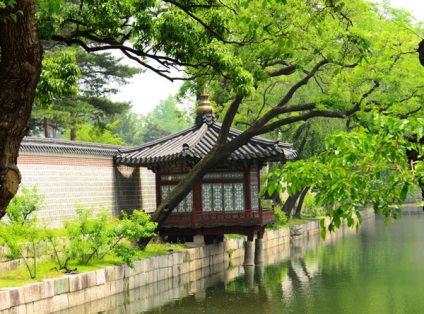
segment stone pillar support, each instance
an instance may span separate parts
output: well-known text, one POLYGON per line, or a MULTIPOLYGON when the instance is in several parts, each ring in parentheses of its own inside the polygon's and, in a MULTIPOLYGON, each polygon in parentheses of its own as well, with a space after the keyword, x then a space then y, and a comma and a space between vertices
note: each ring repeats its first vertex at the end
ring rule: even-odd
POLYGON ((264 263, 264 259, 263 244, 263 239, 261 239, 257 238, 255 241, 255 265, 259 265, 264 263))
POLYGON ((193 237, 193 241, 196 246, 203 246, 205 243, 204 239, 204 235, 194 235, 193 237))
POLYGON ((247 266, 253 266, 254 264, 254 256, 253 245, 253 241, 251 241, 247 240, 245 243, 245 248, 244 261, 244 265, 247 266))

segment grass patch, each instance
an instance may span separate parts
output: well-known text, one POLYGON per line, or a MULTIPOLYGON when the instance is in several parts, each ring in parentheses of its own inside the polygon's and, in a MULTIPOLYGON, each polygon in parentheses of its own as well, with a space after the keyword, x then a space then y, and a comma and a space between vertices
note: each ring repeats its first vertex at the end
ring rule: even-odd
MULTIPOLYGON (((62 276, 66 276, 63 271, 57 270, 55 262, 45 261, 37 265, 37 277, 33 279, 28 278, 28 273, 23 264, 16 270, 0 273, 0 289, 10 287, 22 286, 27 284, 39 282, 45 279, 57 278, 62 276)), ((74 262, 70 262, 67 268, 71 270, 77 268, 78 272, 82 273, 96 270, 110 266, 115 266, 123 263, 122 259, 116 256, 108 255, 106 257, 100 260, 93 259, 86 265, 77 264, 74 262)), ((182 245, 158 244, 149 244, 144 251, 139 251, 138 256, 140 260, 155 256, 167 254, 171 251, 182 251, 186 249, 186 247, 182 245)))
POLYGON ((225 234, 225 238, 228 239, 244 238, 246 236, 242 234, 225 234))
POLYGON ((141 259, 149 258, 149 257, 167 254, 171 251, 169 250, 176 251, 182 251, 186 249, 187 248, 183 245, 179 244, 149 244, 144 251, 140 251, 138 256, 140 260, 141 259))

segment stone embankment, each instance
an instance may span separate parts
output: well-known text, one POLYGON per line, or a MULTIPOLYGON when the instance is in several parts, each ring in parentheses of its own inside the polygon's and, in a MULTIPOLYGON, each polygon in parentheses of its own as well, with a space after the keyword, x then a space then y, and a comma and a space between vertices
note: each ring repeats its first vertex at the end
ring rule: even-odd
MULTIPOLYGON (((73 275, 65 275, 59 278, 45 280, 41 282, 14 288, 8 288, 0 290, 0 314, 13 313, 50 313, 59 311, 64 313, 99 312, 106 312, 111 309, 117 309, 121 306, 125 312, 131 313, 138 312, 153 308, 188 295, 205 288, 205 277, 209 282, 226 282, 242 274, 247 269, 240 266, 243 262, 245 238, 238 238, 225 241, 221 243, 198 247, 179 252, 171 252, 167 255, 158 256, 135 262, 135 268, 132 269, 125 265, 109 267, 95 271, 73 275), (226 272, 230 263, 240 265, 226 272), (142 304, 144 308, 130 308, 136 304, 142 304), (90 310, 84 311, 84 304, 90 304, 90 310)), ((320 227, 318 221, 312 221, 305 224, 266 232, 264 238, 265 264, 267 265, 290 256, 289 250, 283 250, 284 246, 289 248, 292 241, 304 241, 315 245, 319 239, 320 227)), ((364 219, 375 216, 373 211, 368 210, 363 212, 364 219)), ((352 229, 341 228, 339 233, 353 233, 352 229)), ((334 235, 330 234, 327 241, 333 241, 334 235)))

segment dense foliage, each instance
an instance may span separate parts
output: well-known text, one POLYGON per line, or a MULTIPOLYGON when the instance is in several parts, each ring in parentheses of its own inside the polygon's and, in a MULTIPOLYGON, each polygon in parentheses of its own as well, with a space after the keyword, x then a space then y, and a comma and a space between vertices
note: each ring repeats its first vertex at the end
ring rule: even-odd
MULTIPOLYGON (((385 3, 376 4, 361 0, 346 1, 336 0, 286 1, 270 0, 254 1, 244 0, 198 1, 160 0, 138 1, 83 1, 41 0, 36 3, 36 21, 40 38, 62 44, 79 46, 88 52, 119 51, 144 67, 170 79, 195 80, 185 88, 197 94, 201 85, 208 84, 223 126, 216 146, 166 198, 152 217, 160 225, 184 197, 207 172, 229 156, 237 148, 245 144, 252 136, 270 134, 276 139, 281 139, 288 133, 294 137, 307 130, 303 125, 311 123, 312 119, 320 117, 325 124, 328 118, 343 119, 347 123, 335 127, 350 131, 354 129, 362 134, 373 125, 371 111, 401 120, 411 116, 422 114, 424 72, 418 61, 416 47, 423 34, 422 25, 415 23, 409 13, 391 8, 385 3), (229 143, 224 141, 230 126, 235 124, 244 125, 245 131, 229 143), (173 78, 170 68, 184 69, 187 75, 173 78)), ((4 134, 15 145, 10 145, 16 155, 17 146, 27 122, 24 114, 21 123, 14 123, 18 130, 4 134)), ((2 63, 14 58, 8 49, 13 47, 8 36, 1 36, 2 63)), ((15 192, 12 181, 0 185, 12 188, 1 193, 2 207, 15 192)), ((11 154, 2 154, 0 160, 0 169, 15 173, 15 169, 5 157, 11 154)), ((0 10, 0 18, 6 20, 14 13, 10 6, 0 10)), ((32 78, 26 86, 30 92, 37 78, 37 70, 27 74, 32 78)), ((14 106, 18 106, 19 93, 8 94, 14 106)), ((25 49, 38 52, 35 48, 24 41, 25 49)), ((25 4, 24 0, 17 0, 16 9, 25 4)), ((0 91, 0 102, 8 96, 0 91)), ((16 24, 27 22, 18 16, 16 24)), ((410 118, 409 125, 421 122, 410 118)), ((8 34, 16 29, 6 28, 8 34)), ((374 154, 371 149, 362 153, 374 154)), ((4 146, 0 151, 12 150, 4 146)), ((389 150, 381 156, 391 155, 389 150)), ((318 145, 315 152, 322 150, 318 145)), ((420 172, 417 164, 415 173, 420 172)), ((314 168, 309 175, 314 176, 314 168)), ((375 135, 384 136, 374 131, 375 135)))
POLYGON ((46 228, 45 224, 37 218, 36 211, 43 208, 43 196, 39 195, 36 188, 29 190, 23 187, 23 194, 14 198, 7 210, 7 220, 0 222, 0 243, 5 246, 4 257, 11 259, 21 259, 25 265, 31 278, 35 278, 37 274, 37 267, 41 261, 48 261, 50 257, 55 264, 57 269, 68 271, 69 263, 84 265, 88 264, 92 259, 101 260, 108 255, 113 255, 121 258, 123 262, 132 267, 133 263, 139 256, 139 251, 133 247, 133 243, 137 242, 140 238, 153 236, 157 225, 149 220, 149 216, 140 210, 134 210, 130 216, 123 211, 121 219, 113 219, 109 217, 106 211, 100 211, 93 217, 93 209, 87 209, 77 204, 75 220, 65 222, 65 233, 59 236, 54 230, 46 228))

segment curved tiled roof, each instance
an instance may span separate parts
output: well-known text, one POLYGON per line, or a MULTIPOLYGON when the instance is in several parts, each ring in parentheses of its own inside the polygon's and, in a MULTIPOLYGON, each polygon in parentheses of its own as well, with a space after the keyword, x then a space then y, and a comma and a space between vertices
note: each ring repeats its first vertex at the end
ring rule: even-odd
MULTIPOLYGON (((217 124, 213 115, 206 115, 197 120, 197 124, 192 127, 172 135, 135 147, 124 149, 120 149, 115 159, 117 164, 121 164, 131 166, 152 166, 158 164, 184 160, 185 159, 201 159, 210 151, 216 142, 221 128, 221 124, 217 124)), ((273 161, 282 161, 288 159, 296 159, 297 153, 290 144, 273 141, 258 137, 254 137, 246 144, 234 151, 229 158, 229 160, 250 160, 273 161)), ((228 137, 228 141, 230 141, 242 133, 242 132, 231 127, 228 137)))
POLYGON ((101 144, 94 143, 80 142, 65 140, 50 138, 44 138, 24 137, 21 143, 20 148, 20 153, 48 153, 71 154, 81 154, 103 156, 109 156, 111 157, 117 155, 118 149, 123 147, 122 146, 101 144))

